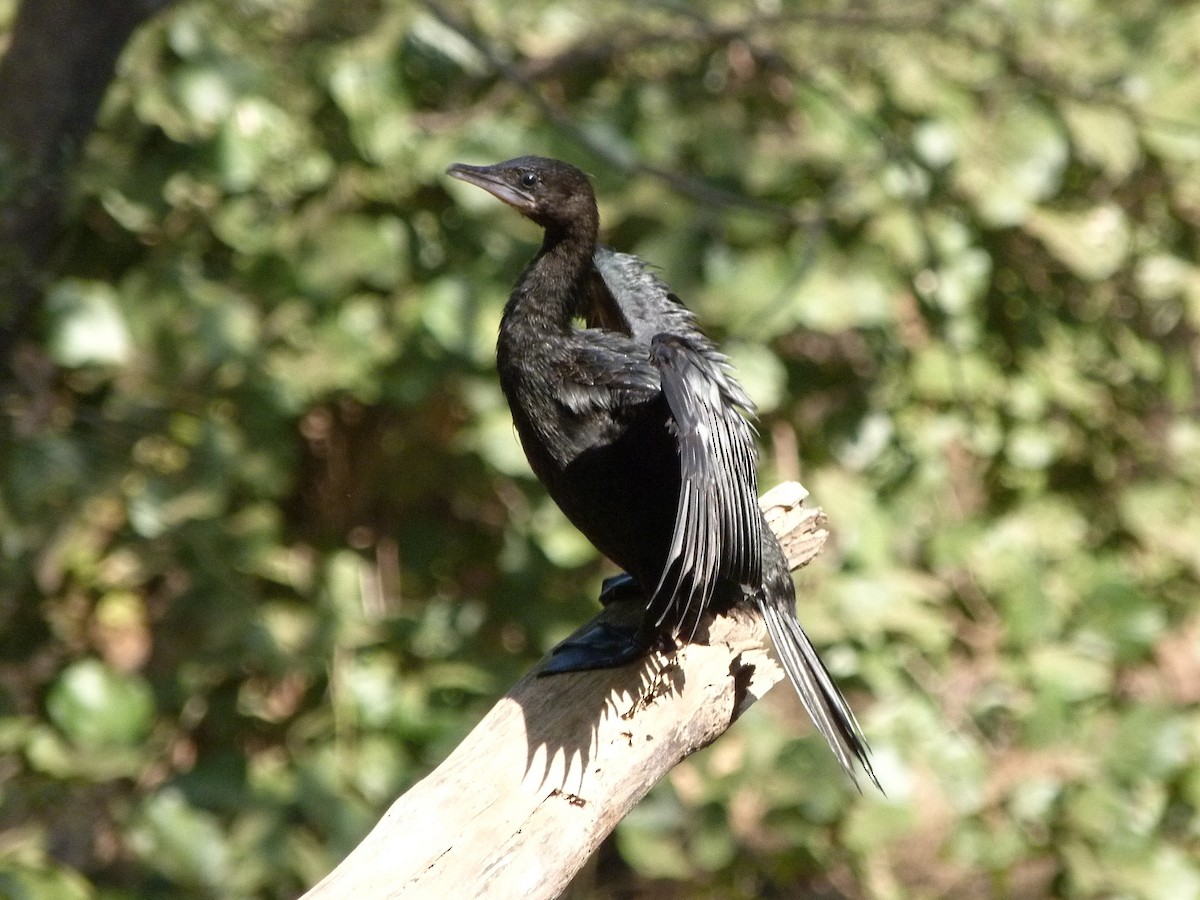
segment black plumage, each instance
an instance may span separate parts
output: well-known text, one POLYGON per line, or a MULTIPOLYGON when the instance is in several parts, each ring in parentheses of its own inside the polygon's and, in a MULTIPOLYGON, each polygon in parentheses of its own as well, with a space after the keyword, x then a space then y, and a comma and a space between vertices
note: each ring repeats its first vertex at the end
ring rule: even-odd
POLYGON ((648 600, 643 622, 634 634, 599 628, 559 647, 546 671, 559 672, 623 664, 637 658, 664 636, 689 640, 706 614, 752 602, 761 611, 784 669, 842 766, 853 778, 855 758, 874 781, 866 745, 853 714, 796 619, 794 589, 781 548, 764 521, 757 498, 755 433, 749 419, 754 409, 724 357, 698 329, 693 316, 639 258, 597 246, 599 219, 590 182, 580 170, 563 162, 537 157, 523 157, 491 166, 452 165, 448 174, 487 190, 544 228, 543 246, 519 278, 503 313, 497 349, 498 372, 520 439, 533 470, 571 521, 631 578, 612 589, 633 588, 648 600))

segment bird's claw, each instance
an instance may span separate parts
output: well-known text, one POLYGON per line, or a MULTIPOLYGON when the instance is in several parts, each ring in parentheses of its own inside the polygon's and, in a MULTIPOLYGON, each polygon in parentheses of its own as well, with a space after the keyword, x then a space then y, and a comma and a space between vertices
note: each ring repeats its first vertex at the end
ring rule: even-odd
POLYGON ((615 626, 607 623, 598 623, 579 634, 567 639, 554 648, 549 661, 538 674, 542 676, 561 673, 619 667, 634 661, 645 655, 649 647, 639 628, 615 626))
POLYGON ((602 606, 608 606, 610 603, 643 598, 643 592, 639 584, 630 574, 624 572, 604 579, 598 600, 602 606))

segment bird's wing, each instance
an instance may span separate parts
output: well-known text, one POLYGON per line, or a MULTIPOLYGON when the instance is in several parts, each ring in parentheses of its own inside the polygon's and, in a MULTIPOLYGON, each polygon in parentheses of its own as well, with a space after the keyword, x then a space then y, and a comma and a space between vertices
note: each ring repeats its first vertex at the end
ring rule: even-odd
POLYGON ((588 321, 586 344, 589 348, 588 371, 602 374, 603 383, 588 384, 587 403, 635 402, 665 398, 678 442, 681 470, 681 490, 667 561, 650 604, 650 613, 679 633, 688 622, 695 630, 719 583, 731 581, 757 589, 762 581, 762 518, 757 502, 755 433, 747 417, 755 408, 731 373, 728 362, 696 328, 694 316, 640 258, 599 246, 593 254, 594 277, 582 310, 588 321))
POLYGON ((594 278, 590 286, 590 296, 583 313, 590 327, 599 327, 623 333, 647 347, 654 336, 664 331, 684 334, 695 330, 694 316, 641 258, 599 245, 593 253, 593 269, 598 278, 594 278))
POLYGON ((597 329, 590 329, 577 333, 570 355, 565 358, 560 376, 560 399, 578 415, 595 410, 633 407, 657 399, 661 392, 660 374, 649 358, 646 347, 637 345, 624 335, 597 329))
POLYGON ((727 360, 703 339, 661 332, 651 340, 650 359, 660 374, 661 388, 673 416, 679 444, 681 467, 681 490, 667 563, 651 603, 661 622, 670 622, 676 630, 692 620, 694 630, 712 598, 717 582, 731 580, 756 590, 762 583, 762 517, 758 504, 755 466, 756 450, 754 429, 746 416, 753 408, 741 388, 730 374, 727 360))

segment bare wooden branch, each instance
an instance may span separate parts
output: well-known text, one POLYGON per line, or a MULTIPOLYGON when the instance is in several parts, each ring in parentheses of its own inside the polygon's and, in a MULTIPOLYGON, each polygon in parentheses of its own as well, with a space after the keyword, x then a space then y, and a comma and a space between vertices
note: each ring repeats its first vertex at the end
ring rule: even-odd
MULTIPOLYGON (((712 620, 704 639, 624 668, 537 678, 541 663, 515 685, 437 769, 398 799, 364 840, 339 866, 304 896, 306 900, 446 897, 547 898, 558 896, 622 817, 678 762, 715 740, 783 675, 767 652, 765 630, 757 615, 741 612, 712 620)), ((808 491, 796 483, 784 483, 763 496, 761 503, 795 570, 817 556, 827 537, 823 512, 802 506, 808 491)), ((611 622, 637 615, 636 603, 613 603, 596 618, 611 622)))

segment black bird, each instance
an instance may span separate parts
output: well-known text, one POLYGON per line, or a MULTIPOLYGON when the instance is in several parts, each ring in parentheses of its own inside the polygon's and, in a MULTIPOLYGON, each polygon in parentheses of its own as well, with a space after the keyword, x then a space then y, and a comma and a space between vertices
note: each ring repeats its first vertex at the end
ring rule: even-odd
POLYGON ((620 665, 641 657, 655 644, 669 638, 691 639, 705 615, 752 602, 761 612, 785 670, 812 719, 852 780, 856 758, 877 786, 864 738, 853 714, 796 618, 794 588, 783 552, 765 522, 757 501, 755 433, 748 419, 754 409, 724 357, 697 328, 693 316, 639 258, 598 246, 599 215, 590 182, 581 170, 557 160, 528 156, 489 166, 451 165, 449 175, 483 188, 544 228, 542 247, 520 277, 502 314, 497 351, 498 373, 524 450, 535 473, 570 520, 605 554, 629 574, 606 581, 605 596, 633 591, 647 599, 646 614, 635 633, 600 626, 558 647, 545 674, 620 665))

